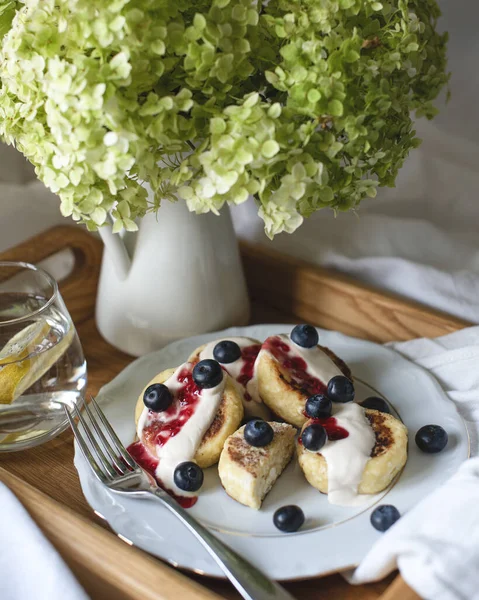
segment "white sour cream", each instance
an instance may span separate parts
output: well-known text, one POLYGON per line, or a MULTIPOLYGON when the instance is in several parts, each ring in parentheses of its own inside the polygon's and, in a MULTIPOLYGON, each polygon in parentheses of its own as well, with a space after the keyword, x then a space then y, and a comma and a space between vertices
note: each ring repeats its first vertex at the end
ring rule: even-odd
POLYGON ((332 416, 337 420, 337 425, 345 429, 349 433, 348 437, 336 441, 328 440, 320 451, 327 463, 328 469, 328 499, 331 504, 343 506, 359 506, 371 500, 371 496, 359 494, 358 489, 364 469, 370 457, 375 444, 375 435, 362 407, 353 402, 343 404, 333 403, 332 416))
MULTIPOLYGON (((174 482, 174 471, 180 463, 193 460, 197 450, 205 434, 215 417, 222 399, 225 383, 225 376, 218 386, 208 389, 202 389, 193 414, 185 421, 180 430, 175 436, 170 438, 162 445, 156 445, 156 456, 160 460, 155 474, 166 488, 181 496, 192 496, 197 495, 179 489, 174 482)), ((137 431, 138 438, 143 442, 143 430, 156 420, 166 424, 176 419, 180 413, 181 409, 177 402, 177 409, 173 414, 154 413, 144 408, 138 422, 137 431)), ((186 363, 177 368, 175 372, 165 383, 172 395, 174 404, 180 390, 184 387, 184 383, 180 382, 178 378, 181 372, 185 369, 191 370, 193 365, 186 363)))
MULTIPOLYGON (((307 373, 311 376, 317 379, 327 386, 329 380, 338 375, 344 375, 337 365, 332 360, 322 349, 317 346, 310 348, 304 348, 293 342, 288 334, 280 334, 273 337, 281 338, 281 341, 289 347, 288 357, 299 357, 307 364, 307 373)), ((261 352, 270 352, 263 348, 261 352)))
MULTIPOLYGON (((333 403, 332 416, 337 420, 337 425, 348 431, 348 437, 338 440, 328 440, 320 452, 326 460, 328 467, 328 499, 331 504, 343 506, 356 506, 370 500, 371 496, 358 494, 358 489, 365 466, 370 457, 375 444, 375 435, 362 407, 355 403, 333 403)), ((317 346, 310 348, 303 348, 294 343, 287 334, 281 334, 277 336, 289 348, 288 357, 299 357, 307 364, 306 372, 327 386, 330 379, 343 373, 326 353, 317 346)), ((269 352, 265 348, 260 352, 269 352)))
MULTIPOLYGON (((240 389, 241 394, 246 415, 259 417, 267 419, 270 416, 269 411, 263 403, 259 393, 256 371, 257 358, 256 361, 252 379, 249 380, 245 386, 238 382, 246 362, 242 356, 239 359, 230 363, 220 363, 222 366, 236 382, 240 389), (245 390, 249 395, 250 399, 244 397, 245 390)), ((231 341, 236 343, 241 349, 254 345, 258 345, 258 342, 250 338, 244 337, 229 337, 215 340, 209 343, 204 347, 199 356, 200 360, 209 359, 214 359, 213 351, 217 344, 222 341, 231 341)))

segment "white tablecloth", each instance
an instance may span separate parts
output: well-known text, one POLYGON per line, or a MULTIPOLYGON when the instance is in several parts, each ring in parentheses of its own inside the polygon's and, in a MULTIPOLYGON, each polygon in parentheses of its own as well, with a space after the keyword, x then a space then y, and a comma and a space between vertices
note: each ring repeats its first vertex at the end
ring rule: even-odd
POLYGON ((87 596, 63 561, 10 490, 0 482, 0 596, 1 600, 88 600, 87 596))
MULTIPOLYGON (((479 599, 479 327, 476 326, 435 339, 421 339, 389 344, 405 357, 426 369, 433 375, 466 421, 471 439, 471 454, 473 458, 466 462, 455 476, 407 513, 385 534, 378 534, 378 540, 357 570, 346 578, 355 583, 362 583, 381 579, 398 567, 405 581, 426 600, 474 600, 479 599)), ((415 444, 410 431, 410 444, 415 444)))

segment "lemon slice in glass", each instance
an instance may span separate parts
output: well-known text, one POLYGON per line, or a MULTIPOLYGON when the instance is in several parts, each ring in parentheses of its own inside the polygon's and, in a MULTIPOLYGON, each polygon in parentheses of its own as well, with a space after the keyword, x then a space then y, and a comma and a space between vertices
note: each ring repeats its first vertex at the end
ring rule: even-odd
POLYGON ((47 372, 56 362, 67 348, 74 332, 73 325, 60 342, 51 348, 34 354, 36 348, 49 334, 51 325, 44 319, 30 324, 11 338, 0 352, 0 404, 10 404, 47 372))

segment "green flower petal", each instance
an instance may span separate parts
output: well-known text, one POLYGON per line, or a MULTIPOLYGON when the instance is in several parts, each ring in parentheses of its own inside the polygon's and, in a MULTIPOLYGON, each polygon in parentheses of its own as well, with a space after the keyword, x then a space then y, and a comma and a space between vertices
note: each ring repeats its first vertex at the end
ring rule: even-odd
POLYGON ((392 186, 408 152, 419 144, 410 114, 432 118, 437 112, 433 102, 449 79, 446 69, 446 36, 434 28, 440 14, 435 0, 286 0, 255 3, 248 0, 160 0, 0 0, 0 136, 23 152, 42 181, 60 197, 60 211, 93 230, 105 224, 108 214, 113 215, 113 231, 136 230, 138 221, 147 211, 160 209, 163 200, 182 201, 195 213, 219 212, 225 202, 237 205, 253 194, 268 236, 294 231, 306 217, 325 206, 338 210, 354 209, 364 198, 374 197, 379 186, 392 186), (143 183, 148 184, 153 193, 149 198, 143 183))

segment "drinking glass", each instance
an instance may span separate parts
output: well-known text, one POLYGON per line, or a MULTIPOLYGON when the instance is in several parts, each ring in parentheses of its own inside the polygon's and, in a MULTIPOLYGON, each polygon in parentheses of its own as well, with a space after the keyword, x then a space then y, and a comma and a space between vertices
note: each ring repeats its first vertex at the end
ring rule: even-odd
POLYGON ((36 446, 56 436, 68 426, 63 406, 82 406, 87 383, 86 363, 77 333, 59 292, 57 282, 44 270, 31 264, 20 262, 0 262, 0 451, 14 451, 36 446))

